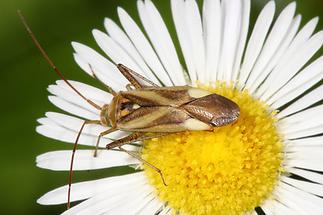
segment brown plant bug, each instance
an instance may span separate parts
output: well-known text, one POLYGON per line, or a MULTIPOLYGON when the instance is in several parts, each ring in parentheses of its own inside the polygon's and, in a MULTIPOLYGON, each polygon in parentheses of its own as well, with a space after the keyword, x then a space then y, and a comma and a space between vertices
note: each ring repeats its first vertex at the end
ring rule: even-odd
MULTIPOLYGON (((133 133, 127 136, 114 141, 106 145, 107 150, 118 150, 126 153, 136 158, 151 168, 157 171, 165 186, 166 184, 161 170, 144 160, 138 155, 132 152, 125 150, 122 146, 136 141, 140 141, 162 136, 170 133, 181 132, 189 130, 211 130, 215 127, 218 127, 233 123, 238 119, 240 112, 239 106, 232 101, 220 95, 196 88, 187 86, 160 87, 154 83, 123 65, 119 63, 117 66, 122 75, 128 80, 127 91, 116 92, 108 86, 106 86, 114 97, 110 104, 106 104, 101 107, 81 94, 63 75, 50 59, 30 29, 20 11, 17 12, 19 16, 33 41, 43 56, 52 68, 66 84, 88 103, 100 111, 100 119, 84 121, 77 135, 73 149, 70 166, 69 177, 68 200, 67 207, 70 208, 70 202, 72 175, 74 157, 78 141, 85 125, 88 124, 97 124, 105 126, 110 128, 100 133, 97 140, 94 156, 97 156, 97 150, 101 137, 118 130, 128 131, 133 133), (150 136, 146 133, 154 133, 150 136), (150 85, 147 87, 143 82, 150 85)), ((89 64, 95 78, 95 73, 89 64)))

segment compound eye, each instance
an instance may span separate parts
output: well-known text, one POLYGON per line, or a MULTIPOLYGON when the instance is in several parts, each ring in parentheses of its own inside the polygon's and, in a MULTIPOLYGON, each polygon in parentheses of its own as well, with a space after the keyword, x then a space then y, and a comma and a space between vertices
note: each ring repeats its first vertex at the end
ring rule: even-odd
POLYGON ((121 104, 120 109, 121 110, 127 110, 132 109, 132 105, 133 107, 132 103, 128 102, 125 102, 121 104))

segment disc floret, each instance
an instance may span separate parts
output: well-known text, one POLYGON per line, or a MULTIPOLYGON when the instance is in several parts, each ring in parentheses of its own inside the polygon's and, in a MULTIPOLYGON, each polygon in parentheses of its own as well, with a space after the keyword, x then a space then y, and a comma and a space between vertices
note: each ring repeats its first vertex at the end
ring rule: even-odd
POLYGON ((161 169, 168 185, 164 186, 158 174, 149 168, 144 168, 150 182, 156 189, 156 192, 160 199, 168 203, 170 207, 185 214, 239 214, 250 211, 260 204, 266 198, 271 194, 278 180, 280 174, 282 161, 282 139, 276 127, 275 111, 270 110, 266 105, 250 96, 248 92, 239 90, 220 83, 217 88, 201 87, 224 96, 236 102, 240 107, 241 114, 237 122, 227 126, 216 128, 212 131, 190 131, 173 134, 160 138, 146 141, 142 153, 144 159, 161 169))

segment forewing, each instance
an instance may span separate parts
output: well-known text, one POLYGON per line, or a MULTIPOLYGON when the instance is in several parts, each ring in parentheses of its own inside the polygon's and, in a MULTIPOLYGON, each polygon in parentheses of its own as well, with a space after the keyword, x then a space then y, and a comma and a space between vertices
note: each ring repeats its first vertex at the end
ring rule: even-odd
POLYGON ((185 111, 181 109, 174 107, 166 107, 161 106, 159 107, 142 107, 127 115, 121 118, 118 122, 118 127, 122 130, 142 132, 179 132, 189 130, 206 130, 210 129, 210 126, 204 123, 194 119, 185 111))
POLYGON ((222 96, 216 94, 212 94, 207 96, 197 99, 184 105, 183 104, 183 108, 192 116, 196 119, 206 123, 217 127, 225 125, 234 122, 238 117, 240 113, 240 110, 238 105, 232 101, 222 96))
POLYGON ((187 86, 178 86, 174 87, 149 87, 136 90, 119 92, 122 96, 141 106, 165 106, 178 107, 182 105, 190 102, 196 99, 206 95, 210 95, 210 92, 187 86))

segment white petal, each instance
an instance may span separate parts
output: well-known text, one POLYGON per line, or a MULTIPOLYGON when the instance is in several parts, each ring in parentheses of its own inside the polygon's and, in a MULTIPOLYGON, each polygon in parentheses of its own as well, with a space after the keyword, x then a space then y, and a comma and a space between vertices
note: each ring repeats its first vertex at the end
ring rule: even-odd
MULTIPOLYGON (((128 154, 116 151, 106 150, 98 150, 98 154, 97 157, 94 157, 94 150, 84 150, 78 149, 80 150, 76 150, 74 160, 73 166, 73 170, 90 170, 107 168, 120 166, 124 166, 133 164, 137 164, 140 162, 134 158, 129 156, 128 154)), ((36 162, 38 167, 52 170, 57 171, 69 171, 70 167, 72 151, 70 149, 65 151, 56 151, 50 152, 37 156, 36 162)))
POLYGON ((266 80, 264 84, 260 88, 257 93, 262 94, 262 100, 266 100, 273 94, 289 81, 321 47, 323 43, 323 31, 317 33, 307 41, 299 47, 299 49, 285 58, 283 56, 280 65, 279 63, 266 80))
POLYGON ((118 190, 114 188, 99 195, 97 195, 81 203, 62 214, 67 215, 74 214, 81 215, 85 215, 89 214, 93 215, 105 213, 109 212, 109 214, 122 214, 120 213, 114 213, 116 208, 120 210, 127 209, 129 213, 130 209, 132 209, 127 207, 134 201, 136 202, 142 199, 147 195, 148 195, 152 192, 152 188, 147 185, 139 185, 129 189, 125 186, 118 190), (127 201, 127 204, 123 203, 127 201))
MULTIPOLYGON (((99 102, 106 104, 110 103, 112 96, 111 94, 107 92, 92 86, 76 81, 73 81, 69 80, 70 83, 80 92, 87 98, 88 98, 91 100, 99 102)), ((70 92, 74 92, 64 81, 60 80, 56 81, 56 83, 58 86, 66 89, 70 91, 70 92)))
POLYGON ((140 29, 134 21, 128 14, 126 11, 121 8, 118 8, 118 14, 122 25, 127 34, 137 49, 138 51, 143 57, 146 63, 151 67, 155 74, 164 84, 168 86, 172 86, 173 84, 167 73, 164 69, 155 52, 144 35, 141 31, 140 29))
POLYGON ((287 135, 286 133, 286 139, 293 139, 307 137, 316 135, 321 134, 322 134, 323 129, 323 125, 317 125, 319 126, 303 129, 305 130, 300 130, 288 133, 287 135))
MULTIPOLYGON (((74 53, 74 55, 73 55, 76 62, 80 67, 90 75, 94 78, 93 73, 96 77, 97 80, 101 82, 105 85, 115 90, 116 91, 123 90, 123 88, 119 86, 121 86, 121 83, 122 82, 109 79, 108 74, 106 73, 110 73, 109 70, 101 70, 94 67, 92 62, 88 59, 78 53, 74 53)), ((114 71, 114 73, 118 75, 119 71, 114 71)))
MULTIPOLYGON (((51 93, 58 97, 49 97, 49 100, 57 106, 66 111, 71 113, 82 117, 88 119, 98 119, 100 111, 95 108, 83 99, 63 81, 59 80, 60 81, 56 81, 56 85, 50 85, 48 89, 51 93), (97 117, 94 116, 97 115, 97 117)), ((108 93, 94 87, 75 81, 68 80, 73 87, 74 87, 83 95, 88 99, 92 101, 98 105, 101 106, 110 102, 112 97, 111 94, 108 93)))
MULTIPOLYGON (((46 117, 56 124, 53 125, 56 126, 60 126, 68 129, 74 131, 79 131, 79 130, 84 122, 84 120, 68 115, 60 113, 52 112, 46 112, 46 117)), ((88 124, 86 125, 85 125, 83 130, 82 133, 91 135, 96 136, 107 129, 108 128, 101 125, 93 124, 88 124)), ((51 125, 53 124, 44 123, 46 124, 41 123, 44 125, 51 125)))
MULTIPOLYGON (((255 81, 253 85, 254 86, 251 86, 252 90, 257 90, 257 92, 255 92, 256 96, 260 98, 260 96, 262 100, 265 100, 261 86, 263 85, 262 82, 268 80, 268 76, 272 73, 274 68, 280 63, 284 57, 286 53, 290 44, 297 32, 299 28, 301 21, 301 17, 302 16, 298 15, 293 20, 287 33, 282 41, 280 45, 264 69, 264 71, 260 74, 260 78, 256 80, 255 81)), ((272 83, 277 89, 276 84, 276 83, 272 83)))
MULTIPOLYGON (((57 117, 53 120, 49 118, 47 119, 52 121, 51 122, 43 125, 37 126, 36 131, 41 134, 48 137, 65 142, 72 143, 74 144, 78 133, 81 127, 82 121, 76 118, 69 116, 65 115, 61 115, 61 120, 57 117), (79 126, 75 125, 79 124, 79 126)), ((95 146, 98 138, 99 133, 108 129, 104 127, 96 125, 85 125, 84 131, 80 136, 78 144, 91 146, 95 146)), ((127 133, 122 131, 117 131, 112 133, 101 138, 100 142, 99 147, 105 147, 107 143, 113 142, 112 140, 121 138, 127 135, 127 133)), ((49 116, 52 118, 54 116, 49 116)))
POLYGON ((305 169, 317 171, 323 171, 322 160, 322 159, 317 160, 311 159, 304 160, 296 159, 289 159, 285 161, 285 165, 287 168, 292 167, 300 168, 305 169))
POLYGON ((82 117, 82 118, 90 120, 98 120, 99 118, 99 111, 96 112, 98 113, 94 113, 75 104, 73 104, 67 101, 56 96, 48 96, 49 101, 55 105, 56 106, 63 110, 76 116, 82 117))
POLYGON ((293 146, 323 146, 323 136, 317 136, 315 137, 311 137, 299 139, 293 140, 289 140, 289 144, 293 146))
POLYGON ((297 50, 299 49, 300 45, 301 45, 309 39, 313 33, 315 29, 317 24, 318 24, 318 17, 314 18, 308 22, 306 24, 297 34, 290 45, 288 49, 288 51, 290 51, 292 53, 297 50))
MULTIPOLYGON (((54 122, 56 123, 55 125, 75 132, 78 133, 84 121, 79 119, 78 118, 63 114, 51 112, 46 112, 46 116, 54 122)), ((84 134, 88 134, 97 137, 100 133, 109 129, 111 127, 106 127, 101 125, 93 124, 86 124, 82 132, 84 134)), ((114 132, 107 135, 103 136, 103 141, 106 137, 107 140, 104 141, 108 141, 108 139, 114 140, 126 136, 130 133, 123 131, 118 130, 114 132)), ((48 124, 43 124, 46 125, 48 124)))
POLYGON ((231 0, 222 1, 222 10, 223 14, 222 16, 223 20, 222 39, 222 43, 219 66, 218 75, 218 80, 223 80, 229 82, 231 81, 234 62, 238 43, 240 36, 242 5, 241 1, 231 0))
POLYGON ((288 160, 302 160, 306 161, 311 160, 316 161, 323 160, 322 153, 323 155, 323 146, 296 146, 292 144, 286 147, 285 150, 288 154, 288 160))
POLYGON ((308 89, 318 82, 323 78, 323 57, 320 57, 300 72, 288 83, 266 102, 268 104, 272 107, 276 109, 286 104, 294 99, 298 96, 305 92, 308 89))
POLYGON ((258 213, 254 210, 255 211, 245 213, 245 215, 258 215, 258 213))
POLYGON ((159 215, 168 215, 172 213, 172 212, 171 208, 167 207, 165 207, 160 213, 159 215))
POLYGON ((275 200, 267 200, 261 207, 264 211, 266 215, 293 215, 296 213, 293 210, 280 203, 279 201, 275 200))
POLYGON ((274 210, 273 210, 275 215, 295 215, 295 214, 297 211, 291 208, 290 208, 284 204, 277 200, 276 199, 274 206, 274 210))
MULTIPOLYGON (((98 30, 93 30, 92 32, 94 36, 94 37, 102 50, 110 57, 115 64, 119 64, 120 63, 135 71, 146 78, 148 78, 148 76, 143 72, 139 66, 129 55, 121 46, 110 37, 104 33, 98 30)), ((157 77, 153 76, 153 82, 159 84, 159 81, 155 78, 157 77)))
MULTIPOLYGON (((308 44, 306 44, 308 40, 312 34, 317 24, 318 20, 318 18, 314 18, 303 27, 300 31, 295 37, 284 55, 280 60, 279 63, 275 69, 270 75, 268 79, 266 79, 264 84, 263 84, 259 90, 258 94, 263 94, 264 92, 271 95, 272 94, 277 90, 273 85, 273 80, 274 78, 279 79, 279 76, 281 80, 278 81, 284 81, 285 85, 293 75, 294 76, 298 70, 294 69, 290 69, 286 68, 286 65, 291 64, 289 63, 295 59, 295 55, 299 54, 299 52, 303 52, 303 47, 307 47, 308 44), (281 71, 282 69, 283 67, 283 71, 281 71)), ((265 101, 268 97, 268 95, 267 98, 263 97, 261 98, 265 101)), ((283 86, 280 86, 275 83, 275 86, 281 87, 283 86)))
POLYGON ((48 124, 50 126, 56 126, 56 123, 50 119, 46 117, 41 118, 37 119, 37 122, 42 125, 48 124))
POLYGON ((293 193, 289 192, 287 192, 279 186, 276 189, 276 197, 277 201, 278 201, 290 208, 291 208, 295 210, 294 214, 306 215, 310 213, 310 214, 314 214, 315 212, 315 208, 314 211, 310 204, 305 200, 301 201, 297 197, 295 198, 293 193))
MULTIPOLYGON (((132 206, 133 204, 133 200, 130 204, 132 204, 131 206, 127 205, 128 208, 130 208, 132 207, 131 211, 133 211, 135 209, 136 212, 132 214, 140 214, 142 210, 144 210, 149 206, 152 201, 154 201, 155 194, 153 193, 149 193, 151 194, 147 195, 142 199, 138 202, 135 203, 138 203, 134 206, 132 206)), ((156 214, 157 210, 154 211, 149 213, 144 213, 147 214, 156 214)), ((113 215, 114 214, 110 212, 106 213, 109 214, 113 215)))
POLYGON ((323 105, 319 105, 308 109, 298 113, 285 118, 279 121, 279 127, 284 133, 285 138, 288 139, 303 137, 304 133, 307 136, 322 133, 319 129, 323 127, 323 123, 322 122, 318 116, 322 115, 323 111, 323 105), (296 135, 297 137, 294 136, 296 135))
MULTIPOLYGON (((78 133, 84 121, 79 119, 78 118, 63 114, 50 112, 46 112, 46 116, 57 124, 55 125, 75 132, 78 133)), ((88 134, 97 137, 100 133, 110 129, 110 127, 94 124, 86 124, 83 129, 82 134, 88 134)), ((101 140, 110 142, 112 140, 118 139, 125 136, 129 135, 129 132, 127 132, 118 130, 114 132, 109 134, 102 137, 103 139, 101 140)))
POLYGON ((304 159, 304 158, 311 159, 311 158, 313 159, 317 158, 314 156, 318 156, 318 158, 323 158, 323 157, 319 155, 322 155, 323 153, 323 146, 318 145, 316 146, 299 146, 294 144, 290 144, 286 147, 285 152, 292 153, 295 155, 299 156, 304 159))
POLYGON ((263 9, 259 15, 256 22, 248 43, 245 54, 243 62, 240 73, 239 80, 240 84, 243 86, 246 82, 251 70, 253 67, 261 50, 266 37, 274 16, 275 10, 275 2, 273 1, 269 1, 263 9))
POLYGON ((114 22, 110 19, 106 18, 104 22, 104 25, 111 38, 133 59, 133 61, 137 63, 140 68, 138 71, 142 71, 150 80, 157 84, 160 84, 156 77, 149 67, 147 65, 144 60, 135 47, 123 30, 121 30, 119 26, 114 22))
MULTIPOLYGON (((149 204, 149 203, 153 198, 154 196, 152 192, 143 192, 139 191, 135 196, 128 198, 127 197, 124 201, 114 205, 113 207, 112 205, 112 209, 107 210, 107 212, 103 214, 107 215, 124 214, 129 214, 130 210, 131 212, 131 214, 138 214, 140 210, 144 207, 149 204), (126 205, 124 202, 127 202, 126 205)), ((155 214, 153 213, 145 213, 148 214, 155 214)))
POLYGON ((192 46, 193 41, 191 40, 190 31, 187 29, 191 26, 188 25, 191 23, 187 23, 186 17, 186 13, 185 9, 186 5, 183 0, 171 0, 171 6, 172 14, 178 38, 184 58, 192 85, 196 85, 198 67, 197 66, 195 62, 196 58, 195 60, 194 50, 192 46))
POLYGON ((323 200, 320 198, 314 195, 310 194, 288 184, 284 183, 280 183, 279 186, 281 189, 281 191, 286 193, 289 197, 290 198, 298 204, 301 205, 307 206, 311 211, 315 211, 316 212, 312 214, 321 214, 321 213, 323 210, 323 200))
POLYGON ((138 214, 140 215, 153 214, 157 214, 158 211, 160 211, 163 205, 164 204, 157 199, 155 198, 153 199, 146 205, 145 206, 138 214))
POLYGON ((270 67, 273 67, 280 56, 281 52, 285 49, 291 39, 290 35, 295 32, 292 32, 293 28, 292 22, 296 7, 296 3, 292 2, 283 10, 277 19, 272 29, 256 62, 254 67, 251 72, 249 78, 247 82, 246 87, 252 94, 268 74, 270 71, 270 67))
POLYGON ((323 197, 323 186, 322 184, 318 184, 304 181, 302 181, 287 177, 283 176, 282 177, 282 181, 300 189, 309 193, 323 197))
MULTIPOLYGON (((72 92, 68 90, 57 85, 49 85, 48 90, 50 93, 70 103, 80 107, 93 113, 98 115, 100 111, 95 108, 74 92, 72 92)), ((91 99, 93 102, 100 106, 103 106, 103 103, 91 99)))
POLYGON ((306 122, 308 126, 311 122, 315 122, 313 121, 308 120, 312 118, 318 118, 316 117, 323 113, 323 105, 318 105, 302 111, 292 115, 284 118, 279 121, 279 126, 285 129, 291 128, 293 125, 298 126, 294 123, 302 123, 306 122))
POLYGON ((250 9, 251 5, 250 4, 250 0, 242 0, 242 8, 241 27, 239 37, 239 39, 236 52, 234 66, 233 64, 233 69, 232 78, 231 78, 234 82, 236 81, 239 74, 239 72, 241 64, 243 52, 245 48, 247 36, 248 34, 249 25, 250 13, 250 9))
POLYGON ((101 55, 99 54, 91 48, 82 44, 73 41, 72 45, 75 51, 79 57, 78 62, 84 62, 80 65, 87 73, 92 74, 92 70, 105 84, 111 87, 115 90, 117 91, 124 90, 127 83, 127 81, 121 74, 118 70, 116 66, 107 59, 101 55))
POLYGON ((206 54, 205 59, 206 57, 206 69, 205 78, 211 83, 216 81, 220 53, 221 43, 221 35, 222 29, 221 31, 222 26, 221 21, 221 5, 219 0, 204 0, 203 9, 203 31, 205 44, 206 54))
POLYGON ((179 61, 174 45, 167 28, 161 16, 155 6, 150 0, 146 0, 145 2, 141 1, 137 1, 138 10, 139 12, 140 18, 152 44, 154 47, 163 65, 170 76, 175 85, 185 85, 186 83, 184 76, 183 69, 179 61))
POLYGON ((196 69, 198 80, 201 80, 202 83, 205 83, 205 56, 204 43, 202 25, 201 17, 197 3, 195 0, 186 0, 184 3, 184 18, 187 24, 186 27, 190 38, 193 55, 196 68, 196 69))
POLYGON ((323 176, 322 174, 311 171, 301 169, 297 168, 289 168, 288 171, 289 172, 304 178, 317 183, 322 184, 323 184, 323 176))
POLYGON ((318 102, 323 99, 322 95, 323 89, 323 84, 304 96, 280 112, 275 116, 279 119, 280 119, 287 116, 297 112, 303 110, 308 107, 318 102))
POLYGON ((266 215, 275 215, 273 211, 274 209, 273 204, 274 206, 274 201, 272 200, 267 200, 261 205, 261 209, 265 212, 266 215))
MULTIPOLYGON (((53 139, 59 140, 63 142, 72 143, 74 144, 77 136, 77 132, 74 132, 58 126, 41 125, 36 127, 36 131, 40 134, 53 139)), ((85 145, 94 146, 96 145, 97 137, 92 136, 84 134, 81 134, 79 139, 78 144, 85 145)), ((100 147, 104 147, 102 144, 103 141, 101 141, 100 147)))
MULTIPOLYGON (((130 174, 121 176, 117 176, 96 180, 88 181, 77 183, 72 184, 71 195, 71 202, 86 199, 100 194, 113 196, 119 193, 125 195, 128 193, 121 193, 131 190, 135 187, 142 186, 145 182, 143 171, 138 173, 130 174)), ((40 204, 47 205, 62 204, 67 202, 67 197, 68 185, 58 188, 47 193, 40 198, 36 201, 40 204)))

